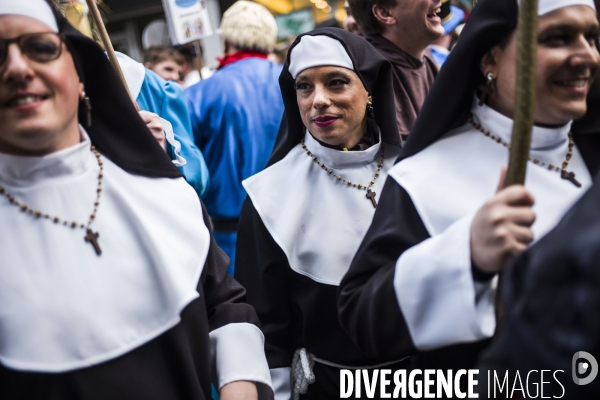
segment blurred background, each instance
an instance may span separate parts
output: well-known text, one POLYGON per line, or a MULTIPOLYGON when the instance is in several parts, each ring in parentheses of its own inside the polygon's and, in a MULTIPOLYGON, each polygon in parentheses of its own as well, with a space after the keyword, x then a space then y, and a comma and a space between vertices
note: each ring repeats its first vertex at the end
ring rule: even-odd
MULTIPOLYGON (((223 56, 223 43, 218 34, 218 29, 223 12, 233 4, 236 0, 97 0, 107 29, 115 49, 142 63, 144 51, 152 45, 173 45, 184 54, 191 54, 195 59, 194 66, 205 75, 216 68, 218 63, 217 58, 223 56), (200 4, 205 13, 210 26, 199 40, 194 39, 185 44, 173 40, 173 25, 169 23, 169 8, 180 6, 189 7, 200 4)), ((346 16, 343 0, 253 0, 263 5, 274 15, 279 29, 278 40, 274 59, 284 59, 287 48, 296 36, 319 26, 341 26, 346 16)), ((53 0, 64 8, 87 11, 86 0, 53 0)), ((468 14, 472 6, 473 0, 452 0, 452 4, 460 7, 468 14)))

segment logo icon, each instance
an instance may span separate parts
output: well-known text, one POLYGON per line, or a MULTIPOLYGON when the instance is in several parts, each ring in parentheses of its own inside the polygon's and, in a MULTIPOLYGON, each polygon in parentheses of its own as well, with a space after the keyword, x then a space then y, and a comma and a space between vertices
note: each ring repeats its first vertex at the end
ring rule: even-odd
POLYGON ((594 356, 587 352, 583 351, 579 351, 574 354, 572 360, 572 377, 575 384, 580 385, 586 385, 592 382, 596 377, 598 373, 598 365, 597 361, 594 356), (578 377, 586 374, 589 373, 588 377, 582 378, 578 377))
POLYGON ((190 7, 194 5, 199 1, 197 0, 175 0, 176 5, 180 7, 185 8, 190 7))

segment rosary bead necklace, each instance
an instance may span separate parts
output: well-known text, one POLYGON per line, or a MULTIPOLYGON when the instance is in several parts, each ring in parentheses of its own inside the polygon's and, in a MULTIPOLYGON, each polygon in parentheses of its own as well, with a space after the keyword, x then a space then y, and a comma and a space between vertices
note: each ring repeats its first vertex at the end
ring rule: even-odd
MULTIPOLYGON (((569 140, 568 149, 561 168, 551 163, 548 164, 537 158, 532 158, 528 155, 528 160, 536 165, 546 168, 551 171, 559 172, 562 179, 568 180, 577 187, 582 187, 581 183, 575 179, 575 173, 565 171, 568 165, 573 153, 574 142, 571 131, 568 136, 569 140)), ((511 146, 499 137, 492 134, 480 124, 474 121, 472 113, 468 115, 468 121, 473 127, 481 132, 486 136, 510 150, 511 146)))
POLYGON ((73 229, 81 229, 86 230, 85 242, 89 243, 93 246, 96 253, 99 257, 102 254, 98 242, 99 233, 91 230, 91 226, 95 219, 98 208, 99 208, 102 189, 103 171, 103 163, 101 159, 101 155, 94 146, 91 146, 91 150, 95 155, 99 168, 98 180, 96 200, 95 199, 93 211, 88 220, 87 225, 73 221, 69 221, 56 216, 52 217, 51 215, 32 208, 26 204, 19 201, 4 188, 0 184, 0 195, 4 195, 10 203, 20 208, 21 212, 28 214, 37 219, 43 219, 50 220, 56 224, 61 224, 72 228, 73 229))
POLYGON ((384 145, 385 144, 381 143, 381 158, 379 163, 378 168, 373 178, 368 185, 358 184, 346 179, 339 175, 335 174, 332 169, 328 169, 326 165, 318 160, 316 156, 309 151, 305 144, 304 138, 303 140, 302 138, 301 143, 303 149, 310 158, 318 165, 330 175, 339 181, 345 183, 349 186, 354 187, 360 190, 367 190, 366 197, 371 200, 371 201, 375 209, 377 207, 377 203, 375 198, 376 192, 372 191, 371 188, 375 183, 380 174, 381 170, 383 166, 384 158, 384 145))

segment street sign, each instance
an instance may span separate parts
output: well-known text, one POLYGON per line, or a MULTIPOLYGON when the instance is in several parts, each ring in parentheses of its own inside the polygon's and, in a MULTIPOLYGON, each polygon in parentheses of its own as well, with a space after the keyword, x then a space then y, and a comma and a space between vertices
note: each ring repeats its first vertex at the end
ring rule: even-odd
POLYGON ((162 0, 164 9, 168 24, 170 38, 173 45, 181 45, 212 35, 212 31, 206 4, 204 0, 162 0))

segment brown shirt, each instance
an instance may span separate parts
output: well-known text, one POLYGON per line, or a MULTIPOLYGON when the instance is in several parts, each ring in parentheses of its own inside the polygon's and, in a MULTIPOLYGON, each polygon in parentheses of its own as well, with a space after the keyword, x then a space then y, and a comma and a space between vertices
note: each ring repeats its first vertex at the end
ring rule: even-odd
POLYGON ((412 128, 416 120, 417 116, 438 72, 438 70, 428 49, 423 60, 419 60, 405 52, 381 35, 366 35, 366 40, 374 46, 392 65, 395 100, 396 114, 400 135, 407 135, 412 128))

